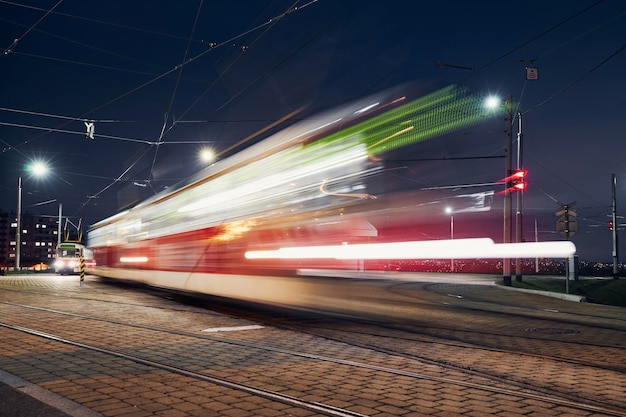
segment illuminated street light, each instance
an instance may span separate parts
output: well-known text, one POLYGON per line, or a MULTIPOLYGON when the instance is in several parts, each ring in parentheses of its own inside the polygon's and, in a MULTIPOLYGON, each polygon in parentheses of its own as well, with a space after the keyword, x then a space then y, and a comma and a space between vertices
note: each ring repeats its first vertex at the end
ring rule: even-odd
POLYGON ((499 97, 494 96, 486 97, 485 104, 488 109, 496 109, 500 107, 501 105, 501 101, 499 97))
POLYGON ((214 151, 212 149, 208 148, 204 148, 200 151, 199 156, 202 162, 206 163, 210 163, 214 162, 216 156, 214 151))
MULTIPOLYGON (((500 99, 494 96, 488 97, 484 103, 489 109, 504 108, 505 114, 506 135, 505 146, 505 177, 511 176, 512 172, 512 95, 507 95, 503 104, 500 99)), ((503 243, 511 243, 512 229, 512 204, 511 192, 505 183, 503 211, 503 243)), ((503 259, 503 284, 506 286, 511 286, 511 267, 509 259, 503 259)), ((521 164, 518 168, 521 169, 521 164)))
MULTIPOLYGON (((504 108, 505 114, 506 133, 505 150, 505 177, 511 179, 510 185, 505 182, 504 199, 504 205, 503 209, 504 215, 504 233, 503 243, 512 243, 512 197, 511 192, 516 192, 516 243, 520 243, 524 240, 522 235, 523 231, 522 224, 522 193, 528 184, 525 182, 526 170, 523 169, 522 153, 522 114, 518 112, 517 155, 517 166, 515 171, 513 171, 513 162, 512 158, 513 148, 512 133, 513 111, 513 104, 512 97, 510 94, 505 97, 504 103, 498 98, 494 96, 489 97, 485 100, 485 104, 489 109, 504 108)), ((503 259, 503 284, 506 286, 512 286, 511 275, 511 267, 509 259, 503 259)), ((522 282, 522 269, 519 257, 515 262, 515 270, 516 280, 522 282)))
POLYGON ((30 171, 32 171, 35 176, 40 177, 44 175, 48 172, 48 168, 46 164, 42 162, 38 161, 36 162, 35 162, 29 166, 30 171))
MULTIPOLYGON (((21 268, 20 262, 21 254, 21 216, 22 194, 22 178, 20 175, 18 178, 18 203, 17 208, 16 231, 16 251, 15 270, 19 271, 21 268)), ((28 171, 32 172, 34 176, 39 177, 45 175, 48 170, 47 166, 42 162, 34 162, 33 164, 26 167, 28 171)))

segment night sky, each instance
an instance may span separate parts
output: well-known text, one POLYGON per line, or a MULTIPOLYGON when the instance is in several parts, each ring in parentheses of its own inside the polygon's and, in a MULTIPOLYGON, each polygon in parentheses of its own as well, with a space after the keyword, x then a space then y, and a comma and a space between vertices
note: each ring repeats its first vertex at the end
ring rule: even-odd
MULTIPOLYGON (((523 197, 526 239, 533 240, 536 220, 538 240, 561 240, 555 229, 557 204, 575 202, 580 227, 573 239, 581 259, 604 261, 611 260, 611 234, 607 229, 612 203, 611 175, 616 173, 618 216, 626 202, 626 80, 626 6, 621 0, 589 1, 442 1, 438 2, 329 0, 160 1, 0 0, 0 210, 16 210, 18 176, 23 178, 23 212, 55 215, 61 202, 64 214, 89 226, 192 175, 203 167, 197 152, 208 145, 223 157, 236 151, 231 146, 299 108, 298 119, 389 88, 405 85, 414 94, 426 94, 453 84, 468 88, 474 95, 512 95, 515 114, 522 113, 523 164, 529 173, 529 186, 523 197), (43 179, 34 179, 24 166, 35 160, 46 161, 52 172, 43 179), (538 68, 538 80, 526 80, 526 67, 538 68), (85 121, 95 123, 94 139, 87 138, 85 121)), ((396 168, 391 179, 411 189, 489 183, 504 177, 505 119, 499 116, 477 126, 411 146, 387 157, 396 168)), ((471 233, 461 214, 455 218, 455 234, 471 233)), ((514 140, 518 129, 517 115, 512 123, 514 140)), ((502 196, 496 195, 494 209, 502 206, 502 196)), ((620 260, 626 256, 626 241, 620 249, 620 260)), ((263 138, 258 135, 241 147, 263 138)))

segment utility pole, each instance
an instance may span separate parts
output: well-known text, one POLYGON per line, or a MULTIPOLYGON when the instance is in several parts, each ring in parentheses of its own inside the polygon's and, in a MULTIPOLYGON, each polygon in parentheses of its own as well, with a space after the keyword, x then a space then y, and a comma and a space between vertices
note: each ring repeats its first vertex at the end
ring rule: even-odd
POLYGON ((619 276, 618 265, 619 261, 618 248, 618 236, 617 231, 618 227, 617 220, 617 214, 616 191, 616 174, 612 174, 612 234, 612 238, 613 248, 612 252, 613 264, 613 278, 617 280, 619 276))
MULTIPOLYGON (((512 173, 512 97, 509 93, 506 98, 505 103, 506 119, 505 117, 506 127, 505 156, 505 178, 509 178, 512 173)), ((504 230, 503 243, 507 244, 511 242, 511 233, 512 225, 511 212, 512 206, 511 191, 508 186, 508 182, 505 182, 503 217, 503 228, 504 230)), ((503 284, 506 286, 511 286, 511 268, 510 259, 504 257, 503 262, 503 284)))
POLYGON ((18 203, 17 207, 16 232, 16 247, 15 268, 18 272, 21 268, 20 262, 21 260, 21 216, 22 194, 22 180, 21 175, 18 179, 18 203))
MULTIPOLYGON (((516 192, 516 243, 520 243, 523 242, 522 211, 522 206, 523 188, 516 192)), ((518 119, 517 149, 517 171, 523 170, 522 154, 523 156, 522 143, 523 134, 522 129, 522 115, 519 111, 517 115, 518 119)), ((522 282, 522 267, 520 258, 516 258, 515 264, 516 270, 515 269, 516 281, 522 282)))
POLYGON ((57 247, 61 245, 62 239, 62 230, 61 232, 62 224, 62 205, 60 202, 59 206, 58 217, 57 239, 57 247))

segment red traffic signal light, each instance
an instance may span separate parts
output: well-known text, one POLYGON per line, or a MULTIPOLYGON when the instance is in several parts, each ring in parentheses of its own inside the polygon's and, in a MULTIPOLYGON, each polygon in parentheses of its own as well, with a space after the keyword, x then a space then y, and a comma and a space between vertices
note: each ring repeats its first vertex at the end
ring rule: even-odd
POLYGON ((609 231, 613 231, 613 223, 612 221, 608 221, 607 223, 608 229, 609 231))
POLYGON ((514 171, 507 177, 499 181, 501 182, 505 182, 506 186, 505 192, 519 191, 523 191, 527 188, 527 184, 526 180, 527 170, 520 169, 514 171))
POLYGON ((514 190, 522 191, 522 190, 526 189, 527 184, 525 180, 527 174, 527 170, 517 170, 509 177, 511 177, 512 187, 510 187, 514 190))

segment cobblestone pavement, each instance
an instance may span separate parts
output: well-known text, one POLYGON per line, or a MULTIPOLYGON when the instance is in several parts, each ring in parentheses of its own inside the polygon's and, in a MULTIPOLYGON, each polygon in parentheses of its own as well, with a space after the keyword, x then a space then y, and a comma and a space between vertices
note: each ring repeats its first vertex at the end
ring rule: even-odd
POLYGON ((441 281, 441 277, 414 276, 417 281, 352 280, 320 280, 319 293, 309 294, 324 307, 344 314, 340 318, 321 315, 285 318, 271 312, 243 314, 185 304, 141 288, 108 285, 90 276, 81 287, 76 277, 37 275, 0 277, 0 416, 226 416, 317 416, 424 416, 534 416, 626 416, 626 309, 574 302, 505 290, 489 284, 483 279, 441 281), (355 319, 355 315, 368 316, 370 320, 355 319))

